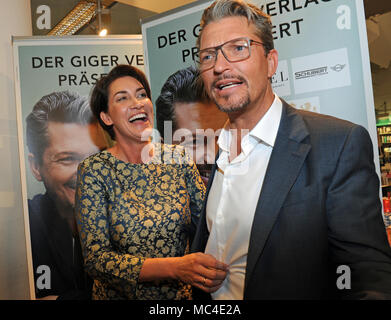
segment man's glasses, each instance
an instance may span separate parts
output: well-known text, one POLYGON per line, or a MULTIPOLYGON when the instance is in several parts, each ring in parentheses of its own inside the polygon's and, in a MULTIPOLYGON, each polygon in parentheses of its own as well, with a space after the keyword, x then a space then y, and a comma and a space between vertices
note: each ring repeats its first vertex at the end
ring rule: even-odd
POLYGON ((244 60, 249 58, 251 54, 251 45, 256 44, 263 45, 263 43, 250 39, 246 37, 238 38, 226 42, 218 46, 204 49, 199 51, 198 55, 197 53, 196 63, 201 73, 202 72, 211 68, 215 65, 217 58, 218 50, 220 50, 227 61, 232 62, 236 62, 244 60))

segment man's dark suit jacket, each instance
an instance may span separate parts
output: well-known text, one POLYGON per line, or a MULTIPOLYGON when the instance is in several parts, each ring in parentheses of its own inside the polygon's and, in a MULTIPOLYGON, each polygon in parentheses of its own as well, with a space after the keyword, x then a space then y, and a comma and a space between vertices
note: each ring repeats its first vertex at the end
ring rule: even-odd
MULTIPOLYGON (((248 251, 244 291, 244 299, 310 299, 359 298, 391 298, 391 252, 387 240, 379 196, 379 181, 374 165, 372 144, 367 131, 361 126, 328 116, 296 110, 283 101, 282 117, 253 220, 248 251), (347 265, 351 272, 351 289, 338 290, 337 279, 341 276, 349 276, 346 272, 336 273, 339 265, 347 265)), ((192 245, 192 252, 204 251, 208 237, 205 204, 192 245)), ((205 298, 200 291, 195 290, 194 298, 205 298)), ((208 192, 212 183, 216 168, 214 166, 209 183, 208 192)))
POLYGON ((61 217, 57 210, 53 201, 47 193, 36 195, 32 200, 28 200, 31 241, 35 285, 41 275, 37 270, 40 265, 47 265, 50 269, 50 289, 45 288, 41 289, 35 286, 36 298, 41 298, 50 295, 56 295, 63 300, 86 300, 90 299, 92 285, 92 281, 86 274, 83 269, 83 258, 81 253, 80 242, 77 236, 73 242, 72 232, 68 225, 67 221, 61 217))

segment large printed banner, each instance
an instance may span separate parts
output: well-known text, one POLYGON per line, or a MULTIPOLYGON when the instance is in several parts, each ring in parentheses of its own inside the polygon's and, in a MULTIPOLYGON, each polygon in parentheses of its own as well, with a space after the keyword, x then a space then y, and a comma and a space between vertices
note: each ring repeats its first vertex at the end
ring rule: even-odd
POLYGON ((89 97, 92 87, 101 76, 108 73, 117 64, 129 64, 137 67, 144 71, 144 60, 141 34, 128 36, 112 36, 107 38, 78 36, 66 37, 34 37, 13 39, 17 117, 25 221, 30 221, 26 229, 27 242, 31 239, 32 256, 35 291, 37 298, 58 295, 73 299, 86 298, 89 293, 89 284, 83 272, 81 254, 73 217, 77 166, 84 158, 108 146, 110 142, 98 125, 91 120, 89 97))
MULTIPOLYGON (((72 92, 76 92, 88 98, 92 87, 101 76, 107 74, 116 64, 129 64, 137 67, 144 71, 144 63, 142 38, 139 34, 127 36, 102 38, 98 37, 49 37, 41 37, 19 38, 14 39, 14 55, 17 84, 17 98, 18 108, 21 113, 20 126, 21 131, 19 136, 25 140, 25 120, 36 102, 45 95, 55 92, 68 90, 72 92)), ((43 184, 35 180, 27 169, 27 189, 29 197, 43 191, 43 184)), ((24 142, 25 160, 27 161, 28 149, 24 142)))
MULTIPOLYGON (((275 47, 279 53, 279 67, 272 80, 272 85, 275 92, 295 107, 330 115, 363 125, 370 133, 374 147, 374 154, 377 155, 377 142, 374 107, 364 11, 362 0, 287 0, 281 1, 253 0, 253 3, 262 8, 272 18, 275 47)), ((153 98, 156 99, 166 78, 175 71, 193 64, 193 58, 196 51, 195 43, 199 33, 199 23, 203 10, 214 1, 199 1, 167 13, 155 16, 141 22, 147 71, 152 85, 153 98)), ((379 161, 375 161, 379 173, 379 161)))

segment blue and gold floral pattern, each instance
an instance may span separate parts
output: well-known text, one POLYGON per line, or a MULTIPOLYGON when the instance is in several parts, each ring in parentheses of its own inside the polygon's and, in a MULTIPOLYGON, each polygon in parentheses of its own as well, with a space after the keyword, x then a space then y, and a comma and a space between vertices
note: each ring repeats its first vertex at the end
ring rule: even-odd
POLYGON ((205 188, 195 165, 181 147, 162 144, 154 144, 156 152, 154 157, 147 164, 133 164, 121 161, 107 151, 103 151, 86 159, 79 165, 76 198, 76 215, 85 262, 86 270, 94 280, 93 291, 93 299, 187 299, 191 297, 190 286, 178 281, 162 281, 158 283, 138 282, 139 273, 146 258, 183 256, 188 250, 188 230, 198 219, 205 195, 205 188))

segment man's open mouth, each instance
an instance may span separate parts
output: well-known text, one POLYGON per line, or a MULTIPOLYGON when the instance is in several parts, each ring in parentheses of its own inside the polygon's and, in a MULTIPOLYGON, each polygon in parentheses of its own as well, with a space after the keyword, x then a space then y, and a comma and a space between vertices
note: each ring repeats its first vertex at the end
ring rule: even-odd
POLYGON ((243 83, 241 82, 227 82, 229 83, 219 85, 217 88, 220 90, 222 90, 230 88, 241 85, 243 83))
POLYGON ((227 75, 223 78, 218 79, 213 83, 213 87, 221 91, 224 90, 232 88, 238 86, 242 85, 245 81, 245 80, 237 76, 232 77, 227 75))

